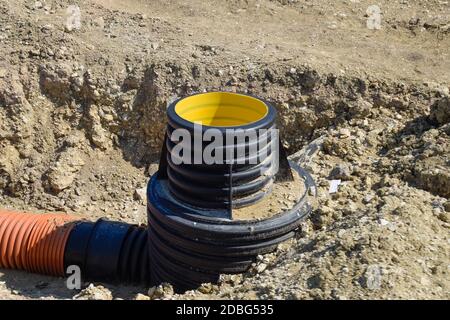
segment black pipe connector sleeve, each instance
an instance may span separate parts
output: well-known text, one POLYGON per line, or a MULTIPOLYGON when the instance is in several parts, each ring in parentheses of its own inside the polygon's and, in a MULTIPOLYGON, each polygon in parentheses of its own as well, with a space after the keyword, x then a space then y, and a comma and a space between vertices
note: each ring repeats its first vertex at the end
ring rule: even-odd
POLYGON ((64 266, 65 270, 72 265, 78 266, 81 270, 85 269, 86 254, 92 232, 94 228, 95 223, 86 221, 79 221, 72 229, 66 244, 66 248, 64 254, 64 266))
POLYGON ((212 215, 212 210, 208 211, 187 205, 171 194, 169 183, 157 175, 153 176, 149 183, 147 191, 148 207, 148 225, 150 264, 153 286, 163 282, 170 282, 177 292, 194 289, 204 282, 217 282, 221 273, 238 273, 245 272, 256 259, 257 255, 267 253, 275 250, 278 244, 294 236, 296 230, 311 211, 311 206, 307 199, 308 190, 314 187, 312 177, 295 164, 291 162, 291 167, 302 177, 305 184, 304 191, 292 208, 270 218, 259 221, 242 221, 228 220, 212 215))
POLYGON ((150 280, 148 261, 148 238, 146 229, 125 223, 100 219, 96 222, 81 221, 72 229, 66 246, 64 260, 65 268, 71 265, 76 265, 80 267, 81 273, 83 278, 89 280, 113 282, 120 282, 138 284, 148 284, 150 280))
POLYGON ((115 222, 99 219, 95 224, 93 232, 91 236, 86 254, 85 267, 86 274, 96 280, 117 280, 119 277, 118 270, 120 254, 123 242, 131 227, 131 225, 119 222, 115 222))

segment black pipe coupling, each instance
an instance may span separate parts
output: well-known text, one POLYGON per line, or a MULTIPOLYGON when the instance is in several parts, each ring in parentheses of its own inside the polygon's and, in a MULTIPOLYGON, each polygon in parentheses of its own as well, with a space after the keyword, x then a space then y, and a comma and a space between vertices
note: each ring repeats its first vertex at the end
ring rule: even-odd
POLYGON ((121 222, 109 221, 104 219, 100 219, 96 222, 80 221, 76 223, 71 232, 67 241, 64 257, 64 261, 65 269, 72 265, 79 266, 83 280, 89 280, 148 285, 150 282, 150 277, 148 247, 148 237, 146 228, 121 222))

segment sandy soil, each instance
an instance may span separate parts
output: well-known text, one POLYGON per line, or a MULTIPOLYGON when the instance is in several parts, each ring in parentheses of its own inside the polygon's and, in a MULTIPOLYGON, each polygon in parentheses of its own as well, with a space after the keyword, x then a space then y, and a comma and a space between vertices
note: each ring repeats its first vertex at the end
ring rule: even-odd
POLYGON ((0 206, 37 212, 62 211, 80 214, 91 219, 102 217, 137 223, 146 223, 144 189, 150 175, 156 171, 159 151, 164 129, 164 114, 167 103, 176 97, 199 91, 215 89, 252 93, 272 101, 278 110, 283 142, 295 160, 299 160, 313 175, 319 187, 318 205, 295 239, 283 245, 273 254, 261 257, 248 273, 238 276, 224 276, 219 285, 206 284, 198 290, 175 296, 169 287, 153 289, 86 283, 82 292, 67 290, 64 280, 0 269, 0 299, 131 298, 228 298, 317 299, 393 298, 450 299, 449 286, 450 106, 450 5, 448 1, 377 1, 382 17, 381 30, 369 30, 366 25, 370 1, 354 0, 336 2, 283 0, 273 1, 194 1, 95 0, 75 1, 81 10, 81 28, 74 28, 67 24, 67 8, 73 1, 0 1, 0 206), (302 148, 313 141, 320 148, 314 157, 301 155, 302 148), (329 194, 330 180, 342 180, 336 193, 329 194))

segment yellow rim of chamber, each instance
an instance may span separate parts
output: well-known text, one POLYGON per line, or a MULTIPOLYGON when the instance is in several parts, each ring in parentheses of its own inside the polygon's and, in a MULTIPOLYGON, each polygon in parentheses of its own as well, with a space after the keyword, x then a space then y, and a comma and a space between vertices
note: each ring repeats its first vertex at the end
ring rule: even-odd
POLYGON ((180 100, 175 106, 175 113, 184 120, 191 122, 209 126, 222 127, 231 127, 248 125, 256 122, 264 118, 268 113, 268 106, 261 100, 245 95, 227 92, 211 92, 191 96, 180 100))

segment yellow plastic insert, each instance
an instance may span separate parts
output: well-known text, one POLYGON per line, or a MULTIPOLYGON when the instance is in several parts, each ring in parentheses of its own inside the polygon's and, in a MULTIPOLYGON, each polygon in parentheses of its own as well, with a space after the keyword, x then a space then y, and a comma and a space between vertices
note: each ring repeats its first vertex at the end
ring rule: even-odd
POLYGON ((175 106, 175 110, 176 114, 185 120, 191 122, 209 126, 223 127, 227 127, 247 125, 258 121, 265 117, 268 112, 268 108, 266 104, 260 100, 252 97, 240 94, 225 92, 213 92, 209 93, 200 94, 185 98, 179 101, 175 106))

